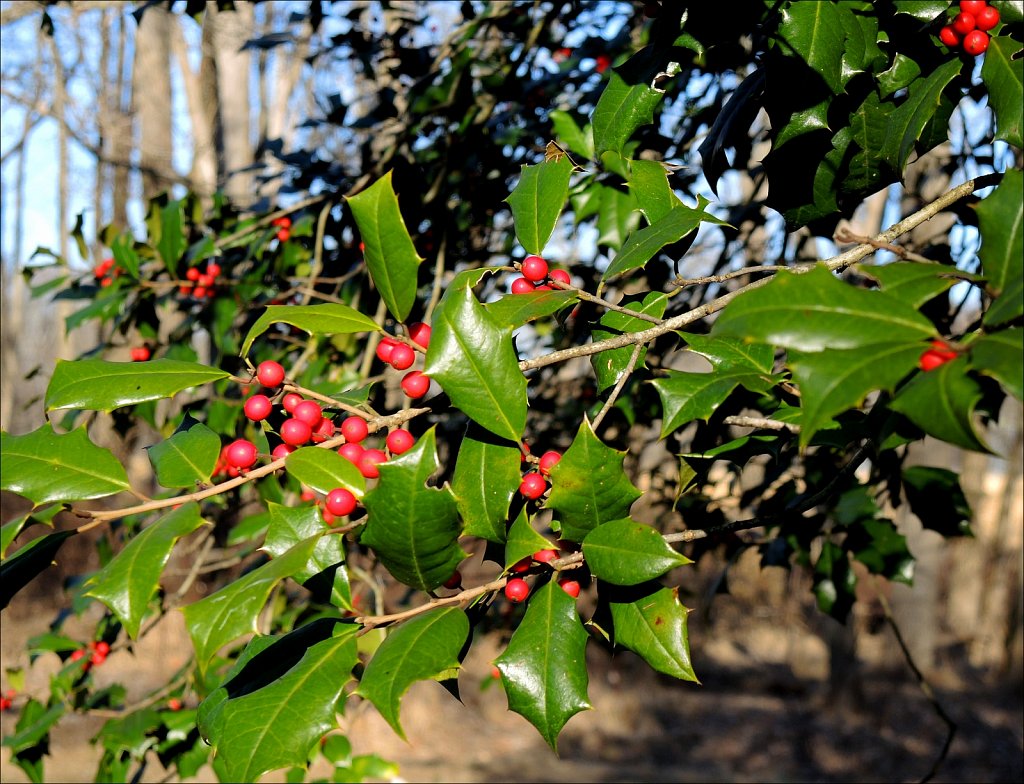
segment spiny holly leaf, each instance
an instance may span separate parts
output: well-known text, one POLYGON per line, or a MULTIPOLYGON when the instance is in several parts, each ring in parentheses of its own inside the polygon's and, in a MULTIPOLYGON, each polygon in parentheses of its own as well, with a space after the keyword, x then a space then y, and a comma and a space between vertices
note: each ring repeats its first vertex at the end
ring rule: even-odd
POLYGON ((924 346, 919 343, 880 343, 864 347, 807 353, 793 350, 789 351, 788 362, 801 391, 800 446, 804 447, 811 442, 814 434, 829 424, 834 416, 859 405, 869 392, 880 389, 891 392, 901 380, 916 367, 924 346))
POLYGON ((957 536, 973 536, 970 526, 972 511, 960 485, 958 475, 951 470, 930 466, 903 467, 902 478, 903 489, 911 510, 919 519, 924 527, 937 532, 946 538, 957 536))
POLYGON ((568 150, 589 160, 594 158, 594 148, 592 128, 589 124, 581 129, 574 119, 568 112, 561 110, 552 110, 549 116, 558 139, 562 141, 568 150))
MULTIPOLYGON (((591 187, 596 187, 598 192, 597 211, 598 245, 616 250, 620 249, 628 237, 637 227, 640 221, 639 205, 633 192, 596 183, 591 187)), ((577 223, 581 218, 577 214, 577 223)), ((611 152, 604 155, 610 156, 611 152)))
POLYGON ((186 415, 185 421, 171 437, 147 448, 147 453, 156 473, 158 482, 165 488, 183 488, 194 487, 197 482, 209 482, 216 465, 221 448, 220 437, 210 428, 186 415))
POLYGON ((819 609, 839 621, 844 622, 855 600, 856 574, 852 569, 847 554, 841 547, 830 541, 824 541, 820 555, 815 563, 812 590, 816 598, 819 609))
POLYGON ((519 449, 509 442, 500 443, 482 433, 478 439, 468 435, 461 441, 452 481, 452 487, 458 510, 464 522, 464 533, 498 543, 505 542, 509 505, 521 481, 521 454, 519 449))
POLYGON ((858 271, 877 280, 885 293, 894 296, 912 306, 918 308, 952 286, 961 276, 958 271, 946 265, 935 263, 901 261, 880 265, 872 265, 862 264, 857 266, 858 271))
POLYGON ((884 519, 867 518, 848 528, 844 547, 850 551, 854 558, 864 564, 871 573, 881 575, 892 581, 912 585, 915 562, 907 547, 906 537, 899 533, 892 521, 884 519))
POLYGON ((439 382, 455 406, 476 422, 497 435, 510 440, 518 440, 525 426, 527 409, 526 380, 519 368, 518 361, 511 339, 511 327, 499 325, 476 299, 469 286, 447 290, 434 314, 432 335, 426 358, 425 373, 439 382))
POLYGON ((627 517, 631 505, 641 494, 625 475, 622 467, 625 454, 607 446, 597 438, 588 419, 584 417, 573 443, 551 471, 551 491, 545 507, 552 509, 561 525, 562 538, 580 542, 596 526, 608 521, 627 517))
POLYGON ((228 377, 228 372, 196 363, 165 359, 160 359, 144 362, 112 362, 95 359, 71 361, 58 359, 53 375, 47 389, 45 401, 47 411, 66 408, 109 411, 122 406, 171 397, 182 390, 228 377))
POLYGON ((519 294, 508 294, 493 302, 488 303, 483 306, 495 324, 501 327, 515 328, 534 320, 552 315, 578 300, 578 296, 574 291, 553 289, 546 291, 536 291, 519 294))
POLYGON ((1005 140, 1019 149, 1023 146, 1022 139, 1022 120, 1020 107, 1024 101, 1024 62, 1019 55, 1020 44, 1009 36, 1001 35, 993 38, 986 52, 981 72, 982 79, 989 91, 989 101, 996 118, 996 131, 995 138, 1005 140))
POLYGON ((367 316, 348 306, 340 303, 328 303, 315 305, 270 305, 248 331, 240 352, 243 356, 247 354, 254 340, 265 332, 272 324, 283 323, 296 327, 313 335, 324 335, 347 334, 380 331, 379 325, 367 316))
MULTIPOLYGON (((307 649, 297 663, 270 683, 254 690, 245 684, 238 684, 239 676, 225 685, 227 699, 221 698, 204 723, 209 741, 216 751, 215 768, 222 781, 255 781, 269 771, 289 766, 305 766, 312 747, 322 736, 336 727, 336 713, 343 704, 345 687, 357 660, 356 632, 352 629, 313 645, 307 649)), ((262 650, 253 660, 253 664, 268 656, 267 665, 273 666, 276 645, 262 650)))
MULTIPOLYGON (((727 153, 728 148, 735 148, 738 139, 746 136, 757 114, 762 108, 767 68, 757 68, 745 78, 729 97, 728 101, 719 113, 698 150, 702 160, 704 173, 713 193, 717 194, 717 186, 720 178, 731 166, 727 153)), ((776 143, 782 145, 782 141, 776 143)))
POLYGON ((960 59, 954 58, 939 66, 930 73, 911 82, 907 89, 908 95, 902 104, 889 114, 889 122, 885 139, 880 152, 894 172, 902 172, 910 155, 914 150, 927 126, 939 108, 943 91, 959 74, 963 67, 960 59))
POLYGON ((66 539, 76 534, 76 530, 66 530, 40 537, 23 546, 12 556, 0 563, 0 609, 6 608, 13 596, 39 574, 51 565, 56 554, 66 539))
POLYGON ((523 716, 534 725, 551 748, 557 751, 557 738, 563 726, 575 713, 591 708, 587 695, 588 677, 585 658, 587 635, 577 614, 575 601, 553 581, 548 581, 529 601, 525 616, 513 635, 506 650, 495 662, 501 674, 511 710, 523 716))
POLYGON ((970 359, 972 368, 996 379, 1012 394, 1019 399, 1024 399, 1024 328, 1014 327, 982 337, 970 346, 970 359))
POLYGON ((802 274, 782 271, 768 284, 741 294, 719 316, 712 331, 713 336, 731 336, 808 352, 853 348, 879 343, 909 342, 936 337, 934 325, 911 306, 883 292, 860 289, 841 281, 822 263, 802 274))
POLYGON ((340 455, 336 451, 317 447, 302 447, 287 456, 285 466, 289 474, 303 484, 318 492, 326 494, 337 488, 346 488, 360 499, 365 491, 365 479, 353 463, 340 455))
POLYGON ((257 568, 209 596, 183 608, 185 619, 200 668, 204 670, 217 651, 224 645, 245 633, 256 631, 256 619, 275 585, 281 580, 305 569, 320 537, 314 536, 297 544, 283 555, 257 568))
POLYGON ((5 432, 0 433, 0 453, 3 459, 3 469, 0 473, 0 488, 22 495, 38 506, 47 502, 84 500, 104 497, 130 489, 125 469, 109 451, 95 445, 89 440, 85 426, 66 434, 58 434, 53 431, 51 424, 47 423, 31 433, 19 436, 12 436, 5 432))
POLYGON ((550 549, 556 549, 554 543, 540 534, 534 529, 524 507, 510 528, 505 546, 505 566, 506 570, 524 558, 528 557, 541 550, 550 549))
POLYGON ((668 76, 678 71, 678 64, 663 62, 660 52, 649 46, 639 51, 626 62, 614 69, 593 113, 591 120, 593 131, 594 151, 598 157, 606 151, 619 153, 637 128, 652 122, 654 109, 661 100, 665 90, 655 87, 657 77, 664 70, 668 76))
POLYGON ((191 533, 205 523, 195 502, 188 502, 142 531, 129 541, 125 548, 87 581, 86 594, 97 599, 110 608, 121 622, 132 639, 137 638, 141 623, 151 600, 157 590, 160 577, 178 539, 191 533))
POLYGON ((972 420, 975 407, 982 397, 982 391, 978 383, 967 374, 967 364, 962 358, 947 362, 930 372, 921 372, 899 391, 890 404, 893 409, 903 414, 928 434, 947 442, 969 449, 982 452, 991 452, 977 437, 972 420))
POLYGON ((623 592, 609 603, 613 624, 613 643, 629 649, 640 656, 655 670, 682 680, 698 682, 690 660, 687 624, 689 610, 680 603, 677 588, 642 587, 623 592))
MULTIPOLYGON (((318 509, 314 506, 288 507, 271 502, 268 506, 270 521, 263 549, 276 558, 281 556, 297 544, 313 536, 324 534, 328 529, 318 509)), ((340 592, 340 606, 348 607, 352 602, 347 571, 344 565, 345 555, 343 536, 335 535, 320 536, 305 567, 295 572, 293 576, 297 582, 304 583, 312 577, 334 567, 335 588, 340 592)))
POLYGON ((990 288, 998 297, 983 317, 987 327, 996 326, 1021 315, 1024 309, 1024 210, 1020 194, 1024 188, 1024 172, 1013 169, 1006 172, 1000 185, 976 207, 982 239, 979 255, 990 288))
POLYGON ((806 63, 808 67, 823 79, 833 94, 840 94, 852 74, 844 72, 842 57, 845 48, 847 32, 844 28, 842 9, 836 4, 830 2, 812 3, 793 3, 783 8, 777 36, 785 51, 798 57, 806 63))
POLYGON ((392 185, 392 172, 388 171, 383 177, 360 193, 347 199, 364 244, 364 253, 369 273, 388 309, 398 322, 404 322, 412 308, 416 295, 418 266, 423 260, 417 253, 400 212, 397 198, 392 185))
POLYGON ((156 246, 166 266, 170 269, 175 268, 185 247, 185 239, 182 228, 182 200, 171 200, 160 210, 159 235, 156 246))
POLYGON ((424 591, 431 591, 448 579, 467 554, 457 544, 461 532, 455 498, 447 486, 442 488, 428 487, 425 483, 440 467, 436 451, 435 431, 432 427, 420 438, 412 449, 400 457, 381 464, 378 485, 365 496, 364 504, 370 516, 359 538, 362 544, 372 548, 390 573, 403 584, 424 591))
POLYGON ((617 585, 634 585, 655 579, 675 567, 691 563, 690 559, 675 551, 653 527, 627 519, 606 522, 592 530, 584 539, 582 545, 584 557, 591 571, 595 577, 617 585))
MULTIPOLYGON (((633 346, 629 346, 602 352, 592 356, 591 361, 597 377, 599 392, 613 386, 627 369, 634 350, 633 346)), ((591 332, 594 342, 628 332, 635 332, 651 327, 651 322, 614 311, 608 311, 600 319, 601 328, 596 328, 591 332)), ((623 303, 627 309, 660 319, 664 314, 668 301, 668 296, 660 292, 650 292, 641 300, 623 303)), ((635 367, 642 367, 647 350, 645 346, 640 352, 635 367)))
POLYGON ((399 721, 400 699, 415 681, 453 677, 452 673, 460 667, 459 655, 471 630, 466 614, 460 608, 438 608, 403 623, 388 634, 367 665, 357 692, 371 702, 400 737, 406 738, 399 721))
POLYGON ((696 209, 680 204, 652 224, 632 234, 622 247, 604 273, 602 279, 607 280, 619 274, 643 267, 659 251, 665 246, 679 241, 698 228, 703 221, 723 225, 723 221, 703 210, 710 202, 699 195, 696 209))
POLYGON ((566 156, 534 165, 523 165, 518 183, 506 200, 512 210, 516 236, 523 247, 529 254, 541 254, 561 213, 567 197, 569 181, 573 166, 566 156))

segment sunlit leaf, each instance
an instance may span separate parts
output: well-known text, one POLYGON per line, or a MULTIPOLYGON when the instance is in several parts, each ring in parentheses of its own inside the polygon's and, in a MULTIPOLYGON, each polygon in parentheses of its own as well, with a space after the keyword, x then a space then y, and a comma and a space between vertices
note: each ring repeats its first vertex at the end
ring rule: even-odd
POLYGON ((247 354, 254 340, 265 332, 272 324, 283 323, 296 327, 313 335, 328 335, 361 333, 379 331, 381 327, 371 319, 353 308, 340 303, 326 303, 315 305, 269 305, 248 331, 240 352, 243 355, 247 354))

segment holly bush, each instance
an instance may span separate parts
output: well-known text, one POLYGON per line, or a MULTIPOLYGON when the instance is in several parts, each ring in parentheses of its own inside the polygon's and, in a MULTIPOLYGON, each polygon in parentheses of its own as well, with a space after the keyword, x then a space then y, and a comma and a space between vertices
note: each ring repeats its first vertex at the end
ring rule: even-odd
MULTIPOLYGON (((914 560, 892 517, 902 503, 944 537, 968 534, 970 513, 954 472, 905 462, 908 447, 929 436, 968 450, 989 451, 983 429, 1022 388, 1022 229, 1020 8, 1004 1, 980 59, 938 36, 957 11, 949 2, 741 3, 725 19, 713 5, 646 4, 608 41, 600 33, 602 8, 467 3, 443 50, 410 47, 401 67, 418 72, 392 145, 370 160, 374 131, 394 114, 333 120, 362 153, 345 164, 296 155, 292 189, 314 194, 266 213, 241 212, 221 199, 163 196, 150 203, 144 239, 111 228, 103 238, 112 255, 84 276, 52 258, 61 275, 37 286, 37 294, 84 302, 66 326, 102 325, 102 345, 53 369, 44 399, 49 420, 25 435, 2 434, 2 488, 27 498, 32 509, 2 526, 3 605, 53 563, 69 539, 94 530, 102 567, 74 583, 51 631, 29 641, 29 657, 59 656, 48 695, 16 695, 17 731, 2 741, 32 780, 41 780, 52 727, 71 711, 121 710, 96 737, 104 750, 98 780, 125 781, 149 754, 184 779, 209 761, 222 781, 249 781, 326 756, 338 782, 394 775, 386 760, 354 753, 335 722, 351 701, 368 700, 401 736, 401 698, 414 682, 433 679, 457 689, 460 664, 483 634, 499 635, 504 650, 493 662, 509 702, 555 749, 561 728, 588 705, 586 646, 631 650, 662 674, 697 683, 676 575, 709 547, 758 548, 764 565, 808 568, 819 609, 843 621, 853 605, 858 574, 911 583, 914 560), (873 237, 834 235, 852 248, 806 262, 784 248, 753 258, 749 225, 826 237, 870 195, 903 179, 912 162, 949 141, 955 110, 985 131, 944 165, 961 183, 873 237), (182 611, 195 656, 147 699, 126 706, 124 686, 96 687, 92 674, 111 650, 130 649, 168 613, 182 611), (897 241, 944 211, 981 240, 976 254, 940 236, 911 251, 897 241), (104 425, 147 453, 153 476, 130 478, 123 462, 90 435, 104 425), (99 603, 105 612, 88 642, 62 632, 64 619, 99 603), (670 486, 641 481, 640 455, 649 451, 674 465, 670 486), (739 174, 768 196, 732 204, 711 197, 739 174), (163 574, 173 556, 189 566, 183 581, 163 574), (190 590, 200 574, 215 588, 200 599, 190 590), (718 502, 723 476, 737 503, 718 502), (16 537, 38 524, 56 529, 35 537, 16 537)), ((353 27, 330 46, 371 42, 353 27)))

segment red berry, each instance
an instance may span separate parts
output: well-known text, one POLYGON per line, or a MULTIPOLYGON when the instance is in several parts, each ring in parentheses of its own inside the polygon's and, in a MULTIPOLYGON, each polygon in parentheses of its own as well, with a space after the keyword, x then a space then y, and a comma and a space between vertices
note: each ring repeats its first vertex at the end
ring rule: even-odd
POLYGON ((497 666, 492 665, 491 670, 491 677, 496 680, 501 679, 501 672, 497 666))
POLYGON ((409 431, 404 429, 396 429, 389 433, 386 439, 386 445, 391 454, 396 456, 405 453, 414 445, 415 439, 409 431))
POLYGON ((263 386, 270 388, 276 388, 282 383, 285 377, 285 371, 282 365, 272 360, 267 360, 259 364, 256 371, 256 377, 263 386))
POLYGON ((305 502, 313 501, 317 498, 315 492, 308 488, 303 488, 300 494, 300 501, 305 502))
POLYGON ((526 279, 532 282, 538 282, 543 280, 547 277, 548 271, 548 265, 545 259, 536 255, 530 255, 525 258, 521 265, 521 272, 526 279))
POLYGON ((239 469, 246 469, 252 466, 256 461, 258 453, 257 447, 252 443, 244 439, 238 439, 230 444, 226 456, 226 460, 229 466, 239 469))
POLYGON ((409 328, 409 336, 412 341, 424 348, 428 347, 429 342, 432 330, 430 326, 422 322, 413 323, 409 328))
POLYGON ((552 286, 548 284, 543 284, 545 285, 540 285, 535 288, 535 291, 548 291, 553 290, 552 286))
POLYGON ((208 288, 213 286, 216 283, 212 275, 206 274, 201 274, 197 282, 199 286, 208 288))
POLYGON ((98 666, 104 663, 106 655, 96 651, 90 656, 90 664, 94 666, 98 666))
POLYGON ((531 454, 531 450, 529 444, 524 440, 521 444, 521 454, 520 456, 521 464, 526 461, 526 457, 531 454))
POLYGON ((201 286, 196 286, 192 291, 193 296, 196 298, 202 298, 207 296, 208 292, 206 288, 201 286))
POLYGON ((986 6, 979 11, 975 13, 976 26, 978 30, 987 31, 995 27, 1000 21, 1000 13, 998 9, 992 6, 986 6))
POLYGON ((272 411, 272 403, 266 395, 258 394, 247 399, 243 407, 245 415, 252 421, 257 422, 266 419, 272 411))
POLYGON ((603 73, 611 66, 611 58, 606 55, 599 55, 596 59, 596 63, 595 67, 598 73, 603 73))
POLYGON ((576 598, 579 596, 581 588, 579 583, 574 580, 560 580, 559 585, 564 591, 572 597, 576 598))
POLYGON ((535 290, 535 285, 524 277, 520 277, 513 280, 511 286, 511 292, 514 294, 521 294, 531 292, 535 290))
POLYGON ((400 344, 398 342, 390 338, 383 338, 378 345, 375 352, 377 357, 382 361, 386 363, 390 362, 391 354, 395 346, 400 344))
POLYGON ((285 395, 282 401, 282 406, 286 412, 293 413, 297 405, 303 401, 302 396, 297 393, 292 392, 285 395))
POLYGON ((365 439, 369 432, 367 422, 359 416, 350 416, 343 421, 340 429, 347 442, 358 443, 365 439))
POLYGON ((85 651, 82 649, 78 649, 73 651, 69 657, 71 661, 78 661, 82 659, 85 655, 85 651))
POLYGON ((286 227, 281 227, 277 232, 275 236, 281 242, 287 241, 290 237, 290 230, 286 227))
POLYGON ((950 26, 946 24, 940 31, 938 36, 941 42, 948 47, 953 47, 959 44, 961 40, 961 36, 950 26))
POLYGON ((963 42, 963 48, 966 53, 973 56, 977 56, 985 52, 989 45, 989 37, 987 33, 979 30, 974 30, 966 35, 963 42))
POLYGON ((275 227, 285 228, 289 228, 292 224, 290 217, 286 216, 282 216, 276 218, 271 221, 271 225, 275 227))
POLYGON ((362 474, 366 478, 376 478, 380 476, 378 465, 387 461, 387 457, 386 453, 378 449, 365 449, 358 460, 357 466, 362 474))
POLYGON ((328 510, 324 509, 320 511, 322 518, 327 525, 333 525, 335 521, 335 515, 328 510))
POLYGON ((296 447, 286 444, 280 444, 271 452, 271 457, 275 460, 285 458, 290 454, 295 451, 296 447))
POLYGON ((0 711, 7 711, 14 705, 11 699, 5 696, 0 698, 0 711))
POLYGON ((558 559, 559 555, 557 550, 549 549, 536 551, 532 556, 533 560, 539 563, 550 563, 550 562, 558 559))
POLYGON ((537 472, 530 472, 524 476, 519 487, 519 492, 528 499, 535 500, 541 497, 547 489, 547 484, 543 477, 537 472))
POLYGON ((294 418, 290 418, 284 421, 280 428, 280 435, 282 439, 286 444, 294 446, 300 446, 308 442, 312 435, 312 430, 309 424, 301 420, 294 418))
POLYGON ((411 371, 403 377, 401 384, 403 390, 407 396, 413 399, 417 399, 423 397, 429 389, 430 383, 430 379, 420 371, 411 371))
POLYGON ((187 280, 194 282, 198 281, 201 274, 200 270, 196 267, 190 267, 186 272, 185 276, 187 280))
POLYGON ((391 352, 389 362, 397 370, 405 370, 411 367, 415 360, 415 352, 410 346, 400 343, 395 345, 391 352))
POLYGON ((511 602, 518 603, 526 599, 529 594, 530 589, 528 583, 521 578, 513 578, 507 582, 504 591, 505 595, 511 602))
POLYGON ((547 476, 549 475, 551 470, 561 459, 561 454, 558 452, 553 450, 549 450, 542 455, 539 461, 539 469, 542 475, 547 476))
POLYGON ((966 35, 976 29, 976 21, 973 14, 960 12, 954 19, 952 24, 953 30, 962 35, 966 35))
POLYGON ((322 443, 332 437, 335 432, 335 426, 333 421, 327 417, 321 417, 317 424, 312 427, 312 439, 313 443, 322 443))
POLYGON ((104 277, 114 264, 114 258, 106 258, 94 267, 93 273, 96 278, 100 278, 104 277))
POLYGON ((304 400, 296 405, 291 413, 294 418, 304 422, 312 428, 316 426, 320 421, 322 417, 322 410, 320 406, 316 401, 310 400, 304 400))
POLYGON ((109 654, 111 647, 106 641, 97 641, 93 647, 95 651, 103 656, 107 656, 109 654))
POLYGON ((145 346, 131 348, 130 357, 132 361, 146 361, 150 359, 151 353, 149 348, 145 346))
POLYGON ((192 292, 191 286, 183 285, 178 288, 179 295, 184 296, 190 296, 192 292))
POLYGON ((222 270, 221 266, 217 262, 212 262, 207 265, 207 274, 214 278, 215 278, 221 274, 222 270))
POLYGON ((450 589, 458 589, 462 583, 462 576, 460 571, 456 569, 451 576, 443 583, 443 587, 450 589))
POLYGON ((962 12, 976 15, 984 8, 988 6, 987 0, 963 0, 959 3, 960 11, 962 12))
POLYGON ((358 465, 359 460, 365 450, 358 442, 349 442, 342 445, 338 450, 338 454, 344 457, 354 464, 358 465))
POLYGON ((511 568, 510 568, 513 573, 522 573, 530 569, 531 563, 531 558, 526 557, 513 564, 511 568))
POLYGON ((177 698, 170 698, 167 702, 167 706, 168 710, 176 712, 182 710, 183 704, 181 700, 177 698))
POLYGON ((551 280, 560 282, 571 286, 571 277, 567 271, 560 269, 554 269, 549 272, 549 276, 551 280))
POLYGON ((347 516, 356 509, 357 503, 356 497, 348 490, 344 488, 336 488, 328 493, 325 502, 325 508, 332 514, 339 517, 347 516))
POLYGON ((919 359, 919 365, 920 369, 927 372, 935 369, 955 358, 955 356, 949 356, 946 352, 938 351, 934 349, 928 349, 922 353, 919 359))

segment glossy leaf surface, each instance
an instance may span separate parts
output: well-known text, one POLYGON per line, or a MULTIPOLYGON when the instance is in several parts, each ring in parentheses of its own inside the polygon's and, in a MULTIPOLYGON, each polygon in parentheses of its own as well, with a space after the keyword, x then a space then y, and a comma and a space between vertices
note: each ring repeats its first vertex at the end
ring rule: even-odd
POLYGON ((593 530, 584 538, 582 545, 584 557, 591 571, 595 577, 617 585, 634 585, 657 578, 675 567, 691 563, 690 559, 675 551, 653 527, 627 519, 605 522, 593 530))
POLYGON ((655 670, 682 680, 697 681, 691 662, 688 641, 687 619, 689 610, 679 602, 678 589, 662 587, 638 597, 622 596, 625 601, 612 600, 609 605, 612 617, 614 642, 638 654, 655 670))
POLYGON ((891 407, 906 416, 925 432, 942 440, 974 451, 989 452, 976 433, 973 421, 974 410, 982 395, 982 391, 977 382, 966 374, 967 367, 965 361, 958 359, 946 363, 931 371, 920 373, 901 389, 891 402, 891 407))
POLYGON ((521 452, 516 446, 508 443, 497 443, 493 440, 479 440, 468 435, 460 443, 452 484, 458 510, 464 522, 464 533, 498 543, 505 542, 509 505, 521 481, 521 452))
POLYGON ((541 254, 555 226, 567 198, 569 181, 573 166, 566 156, 534 165, 523 165, 518 183, 507 200, 512 211, 516 235, 524 249, 530 254, 541 254))
POLYGON ((255 339, 267 331, 272 325, 281 323, 290 325, 313 335, 353 334, 378 331, 380 327, 370 318, 349 306, 339 303, 326 303, 315 305, 269 305, 249 330, 242 345, 241 354, 246 356, 255 339))
POLYGON ((156 473, 157 479, 162 486, 168 488, 192 488, 199 482, 209 483, 221 450, 221 438, 203 423, 189 419, 172 436, 149 447, 147 453, 156 473))
POLYGON ((316 491, 325 494, 336 488, 345 488, 352 492, 357 498, 361 498, 365 490, 365 479, 356 466, 333 450, 316 447, 301 447, 287 456, 285 466, 289 474, 303 484, 316 491))

